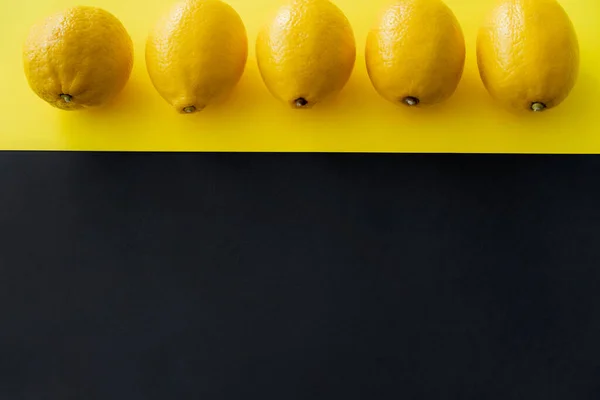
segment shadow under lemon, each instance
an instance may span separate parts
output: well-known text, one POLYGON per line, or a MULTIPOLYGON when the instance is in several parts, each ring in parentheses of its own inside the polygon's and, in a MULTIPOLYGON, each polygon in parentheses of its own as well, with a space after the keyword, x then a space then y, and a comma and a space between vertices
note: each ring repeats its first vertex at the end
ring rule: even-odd
POLYGON ((280 120, 273 122, 270 116, 279 116, 280 103, 272 97, 262 82, 255 63, 249 61, 245 72, 237 86, 229 96, 218 103, 212 104, 203 110, 189 115, 182 115, 163 99, 154 88, 144 68, 137 68, 124 90, 110 103, 104 106, 77 112, 60 114, 61 131, 70 148, 83 148, 125 150, 239 150, 241 146, 252 146, 244 136, 251 135, 265 144, 260 135, 261 129, 270 126, 280 128, 280 120))
POLYGON ((244 75, 229 97, 192 115, 180 115, 155 91, 143 67, 136 68, 127 86, 110 104, 98 108, 75 112, 60 112, 61 132, 68 148, 82 149, 131 150, 278 150, 320 151, 324 149, 358 151, 436 151, 440 149, 468 149, 486 148, 507 151, 523 148, 540 151, 559 148, 564 145, 566 150, 594 134, 579 123, 595 112, 594 99, 599 95, 599 83, 593 74, 583 71, 570 97, 560 106, 542 113, 512 112, 494 101, 483 86, 476 65, 468 63, 456 93, 444 103, 427 108, 411 108, 390 103, 376 92, 368 78, 363 58, 359 58, 351 78, 339 95, 309 110, 295 110, 274 98, 263 83, 255 60, 249 59, 244 75))
POLYGON ((581 121, 589 121, 590 117, 596 112, 593 99, 597 98, 600 93, 597 79, 592 75, 584 71, 580 75, 575 87, 565 101, 556 107, 537 114, 527 110, 509 110, 496 103, 491 104, 493 112, 489 112, 489 119, 480 129, 500 130, 502 138, 508 138, 521 148, 530 148, 532 152, 573 152, 577 147, 581 153, 581 142, 591 143, 596 142, 588 151, 593 152, 600 151, 600 136, 597 141, 592 138, 598 135, 596 131, 587 128, 581 121))
POLYGON ((138 74, 134 73, 123 90, 111 101, 103 106, 77 111, 60 113, 61 133, 68 144, 68 148, 116 149, 130 141, 137 141, 141 130, 146 125, 142 122, 146 116, 154 113, 154 104, 151 100, 147 84, 138 74))

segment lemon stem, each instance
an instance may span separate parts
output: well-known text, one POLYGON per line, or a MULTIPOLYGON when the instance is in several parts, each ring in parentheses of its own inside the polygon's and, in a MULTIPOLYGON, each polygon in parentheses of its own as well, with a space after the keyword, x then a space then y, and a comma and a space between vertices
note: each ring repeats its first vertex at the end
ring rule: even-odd
POLYGON ((406 97, 402 100, 404 104, 405 104, 408 106, 415 106, 419 104, 420 102, 420 100, 418 98, 410 96, 406 97))
POLYGON ((184 113, 194 113, 196 111, 196 107, 194 106, 188 106, 183 109, 184 113))
POLYGON ((298 108, 303 108, 307 106, 308 105, 308 101, 306 99, 302 98, 299 98, 295 100, 295 106, 298 108))
POLYGON ((66 103, 70 103, 72 100, 72 96, 67 94, 61 94, 60 96, 62 100, 66 103))
POLYGON ((547 107, 544 103, 537 102, 533 102, 535 103, 532 103, 531 108, 534 112, 540 112, 544 111, 547 107))

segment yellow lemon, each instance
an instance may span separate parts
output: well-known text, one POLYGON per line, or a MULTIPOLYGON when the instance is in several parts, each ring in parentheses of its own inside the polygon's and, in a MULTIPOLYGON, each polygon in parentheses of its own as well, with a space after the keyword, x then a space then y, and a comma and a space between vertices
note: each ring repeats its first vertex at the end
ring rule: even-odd
POLYGON ((366 46, 366 61, 368 73, 375 88, 379 94, 391 102, 410 106, 431 105, 444 101, 454 93, 462 77, 465 60, 465 43, 461 27, 452 11, 441 0, 401 0, 394 3, 382 13, 375 27, 369 33, 366 46))
POLYGON ((540 111, 557 106, 568 96, 576 81, 579 67, 579 47, 575 31, 570 19, 561 5, 554 0, 502 0, 494 7, 487 20, 480 30, 477 45, 478 62, 482 81, 491 95, 507 107, 525 110, 540 111))
POLYGON ((23 55, 25 73, 30 86, 39 97, 58 108, 66 110, 75 110, 103 104, 120 92, 128 81, 133 63, 133 48, 131 39, 121 22, 111 14, 104 10, 92 7, 76 7, 53 15, 35 25, 31 30, 24 46, 23 55))
POLYGON ((170 11, 160 19, 148 38, 146 49, 146 59, 148 72, 155 87, 162 97, 180 113, 191 113, 201 110, 209 105, 226 97, 234 88, 243 74, 247 59, 248 45, 245 27, 238 13, 229 5, 219 0, 187 0, 174 5, 170 11))
POLYGON ((352 72, 356 57, 356 51, 354 35, 348 20, 341 10, 328 0, 293 0, 279 9, 274 19, 267 24, 260 32, 256 44, 256 50, 258 65, 265 84, 274 96, 295 108, 308 108, 339 92, 346 84, 352 72))

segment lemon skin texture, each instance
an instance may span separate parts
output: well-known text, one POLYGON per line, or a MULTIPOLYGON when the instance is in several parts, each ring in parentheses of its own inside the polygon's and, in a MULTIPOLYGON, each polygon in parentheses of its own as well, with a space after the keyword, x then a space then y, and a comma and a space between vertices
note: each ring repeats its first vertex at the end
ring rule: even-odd
POLYGON ((259 33, 256 44, 256 51, 259 70, 268 89, 277 98, 294 108, 309 108, 335 95, 341 91, 350 77, 356 60, 356 47, 353 31, 347 18, 339 8, 328 0, 293 0, 278 10, 275 16, 259 33))
POLYGON ((429 106, 445 101, 455 92, 463 73, 466 53, 464 37, 459 23, 450 8, 440 0, 402 0, 395 2, 381 13, 380 18, 368 35, 365 54, 368 74, 374 87, 380 95, 391 102, 408 106, 429 106))
POLYGON ((562 6, 554 0, 505 0, 497 2, 479 32, 477 44, 477 56, 481 79, 492 97, 506 108, 533 111, 543 111, 557 106, 567 98, 576 82, 579 69, 579 49, 578 40, 572 23, 562 6))
POLYGON ((131 39, 121 22, 114 16, 103 9, 92 7, 74 7, 50 16, 32 27, 23 47, 23 58, 25 75, 32 90, 41 98, 53 106, 65 110, 77 110, 104 104, 116 96, 124 87, 130 76, 133 64, 133 47, 131 39))
POLYGON ((149 35, 146 47, 146 62, 149 75, 154 86, 161 96, 180 113, 191 114, 227 97, 238 83, 244 72, 248 53, 248 41, 245 27, 238 13, 229 5, 219 0, 187 0, 175 4, 157 23, 149 35))

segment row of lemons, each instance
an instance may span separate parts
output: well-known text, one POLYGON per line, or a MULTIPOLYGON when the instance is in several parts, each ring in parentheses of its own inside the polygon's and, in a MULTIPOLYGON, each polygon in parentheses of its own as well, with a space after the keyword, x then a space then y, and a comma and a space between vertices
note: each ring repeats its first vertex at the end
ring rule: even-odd
MULTIPOLYGON (((556 0, 499 0, 480 30, 477 45, 478 63, 483 83, 493 97, 506 106, 531 111, 541 111, 558 105, 568 96, 576 81, 579 65, 579 48, 574 28, 567 14, 556 0)), ((30 85, 37 95, 55 107, 66 110, 75 110, 104 104, 122 90, 129 78, 133 62, 132 40, 121 22, 110 13, 95 7, 75 7, 49 17, 32 28, 24 47, 24 69, 30 85)), ((243 74, 247 60, 248 42, 244 24, 234 8, 219 0, 186 0, 177 4, 156 23, 147 40, 146 63, 149 76, 160 95, 180 113, 194 113, 229 94, 243 74)), ((451 9, 440 0, 397 0, 384 10, 368 37, 365 53, 368 72, 375 89, 388 101, 408 106, 425 106, 443 102, 454 93, 462 77, 465 60, 465 43, 461 27, 451 9)), ((260 32, 256 42, 256 53, 259 69, 265 84, 273 95, 294 108, 309 108, 338 93, 346 85, 355 64, 356 48, 353 31, 343 12, 329 0, 293 0, 282 6, 260 32)))

